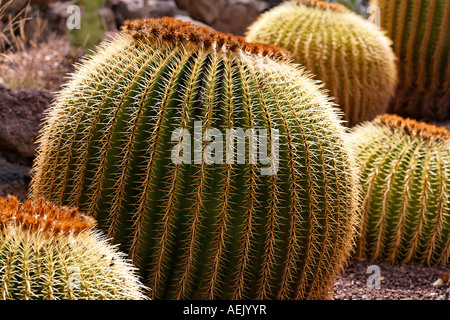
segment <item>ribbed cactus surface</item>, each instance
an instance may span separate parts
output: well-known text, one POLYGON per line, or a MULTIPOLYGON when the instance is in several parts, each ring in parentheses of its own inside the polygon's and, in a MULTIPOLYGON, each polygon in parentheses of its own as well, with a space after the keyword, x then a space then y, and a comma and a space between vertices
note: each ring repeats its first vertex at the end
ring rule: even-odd
POLYGON ((42 196, 59 204, 76 205, 97 218, 101 227, 107 229, 116 242, 125 244, 133 259, 141 268, 154 297, 162 299, 281 298, 300 299, 325 297, 349 250, 355 219, 355 188, 354 167, 346 139, 347 135, 327 97, 305 73, 290 62, 285 52, 275 47, 247 43, 241 38, 223 34, 168 18, 138 20, 126 23, 120 36, 104 46, 77 70, 50 110, 39 141, 39 154, 35 163, 31 197, 42 196), (258 139, 258 157, 250 159, 250 151, 254 149, 249 137, 241 144, 225 132, 252 132, 247 130, 266 130, 268 139, 258 139), (192 145, 177 154, 177 147, 190 140, 192 145), (270 166, 273 170, 263 174, 270 166))
POLYGON ((42 201, 20 203, 13 195, 6 198, 0 198, 0 300, 58 300, 91 299, 145 299, 143 288, 139 282, 134 269, 117 249, 108 244, 104 238, 99 232, 92 229, 95 222, 93 218, 80 214, 76 209, 58 208, 42 201))
POLYGON ((419 262, 429 264, 448 264, 450 255, 450 132, 443 128, 389 114, 377 117, 374 121, 362 124, 354 129, 353 138, 357 152, 356 156, 360 163, 360 179, 363 190, 361 211, 362 219, 362 226, 357 252, 359 256, 377 259, 384 259, 397 263, 419 262))
POLYGON ((283 3, 264 13, 249 27, 246 37, 246 41, 267 43, 281 47, 291 52, 295 62, 302 64, 315 75, 316 79, 321 80, 344 112, 344 116, 350 126, 366 120, 371 120, 376 116, 387 111, 395 90, 397 79, 395 56, 391 47, 391 41, 379 30, 372 24, 340 4, 309 0, 297 0, 283 3))
POLYGON ((393 41, 393 48, 398 58, 399 70, 399 83, 395 99, 389 111, 401 115, 419 119, 441 120, 450 118, 450 0, 372 0, 372 4, 380 8, 380 19, 381 27, 387 31, 389 36, 393 41))

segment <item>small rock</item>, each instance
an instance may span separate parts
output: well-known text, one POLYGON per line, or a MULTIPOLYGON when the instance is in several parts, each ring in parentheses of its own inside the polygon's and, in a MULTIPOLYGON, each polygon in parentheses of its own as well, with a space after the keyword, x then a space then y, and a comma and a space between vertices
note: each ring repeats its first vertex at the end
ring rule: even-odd
POLYGON ((433 283, 433 286, 437 286, 437 287, 447 283, 450 282, 450 273, 443 273, 438 280, 433 283))
POLYGON ((211 26, 218 20, 221 13, 228 4, 229 0, 217 0, 213 1, 209 0, 175 0, 175 1, 179 8, 188 11, 192 18, 203 22, 211 26))

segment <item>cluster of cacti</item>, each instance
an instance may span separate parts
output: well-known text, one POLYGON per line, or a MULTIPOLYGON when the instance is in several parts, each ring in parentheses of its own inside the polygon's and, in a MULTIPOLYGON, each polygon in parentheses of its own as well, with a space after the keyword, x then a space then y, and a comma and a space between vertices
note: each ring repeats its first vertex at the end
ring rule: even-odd
POLYGON ((375 259, 384 259, 397 263, 417 262, 429 264, 448 264, 450 257, 450 132, 444 128, 409 119, 404 119, 399 116, 386 114, 378 117, 373 121, 362 124, 354 129, 353 136, 356 152, 360 165, 360 180, 363 191, 361 209, 362 228, 357 243, 357 256, 375 259))
POLYGON ((145 299, 143 288, 134 272, 134 268, 124 258, 122 254, 109 244, 99 232, 92 229, 95 222, 93 218, 81 214, 76 209, 58 208, 51 204, 41 201, 20 203, 15 197, 11 196, 7 198, 0 198, 0 299, 32 300, 87 299, 145 299))
MULTIPOLYGON (((107 229, 115 242, 123 244, 140 268, 154 297, 167 299, 190 298, 226 299, 283 298, 312 299, 325 297, 350 250, 356 220, 357 190, 352 157, 347 144, 347 135, 334 107, 318 85, 289 60, 287 53, 277 47, 247 43, 241 38, 223 34, 169 18, 126 21, 122 34, 103 46, 76 71, 51 108, 41 134, 32 184, 31 198, 43 197, 57 204, 74 205, 96 217, 101 228, 107 229), (223 132, 251 130, 267 130, 269 162, 245 159, 251 148, 250 137, 237 157, 244 156, 245 162, 229 161, 228 150, 219 145, 214 151, 216 156, 223 152, 225 159, 209 163, 202 158, 214 144, 206 132, 213 129, 215 144, 223 132), (194 135, 192 149, 184 149, 183 162, 173 161, 173 150, 179 143, 189 141, 190 135, 173 136, 179 128, 194 135), (196 125, 200 122, 202 137, 195 139, 196 125), (267 167, 277 168, 266 175, 260 173, 267 167)), ((259 153, 265 152, 260 135, 259 153)))
POLYGON ((375 116, 386 112, 393 96, 397 82, 397 73, 394 54, 390 46, 391 42, 384 34, 368 21, 339 4, 313 0, 297 0, 284 3, 264 13, 249 28, 246 37, 247 41, 267 43, 281 47, 291 52, 295 61, 303 65, 314 74, 316 79, 321 80, 344 112, 344 117, 351 126, 366 120, 372 120, 375 116))
POLYGON ((98 45, 102 40, 106 31, 106 28, 104 24, 103 19, 99 11, 104 6, 104 0, 74 0, 74 4, 81 4, 83 8, 83 13, 80 19, 80 23, 79 28, 77 27, 70 29, 68 34, 71 45, 79 47, 83 47, 85 51, 94 50, 96 45, 98 45))
POLYGON ((389 111, 400 115, 419 119, 439 120, 450 119, 450 0, 418 0, 414 1, 408 0, 372 0, 372 3, 380 8, 381 27, 386 30, 389 36, 393 41, 393 48, 398 58, 399 80, 396 96, 389 111))

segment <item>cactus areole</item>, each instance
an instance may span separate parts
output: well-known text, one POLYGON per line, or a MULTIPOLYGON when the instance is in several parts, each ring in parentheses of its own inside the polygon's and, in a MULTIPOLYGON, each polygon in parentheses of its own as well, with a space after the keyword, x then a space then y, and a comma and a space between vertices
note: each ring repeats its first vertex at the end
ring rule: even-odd
POLYGON ((394 94, 397 81, 396 59, 389 39, 372 24, 340 4, 313 0, 294 0, 284 2, 261 15, 247 30, 246 41, 261 42, 279 46, 291 52, 294 60, 307 68, 318 80, 322 81, 344 113, 344 117, 350 127, 364 121, 368 121, 387 111, 390 102, 394 94))
POLYGON ((351 246, 355 217, 355 190, 354 167, 346 140, 346 133, 334 108, 318 85, 289 60, 289 55, 281 49, 267 45, 245 43, 244 39, 168 18, 127 21, 120 36, 104 45, 77 70, 50 110, 40 137, 38 158, 35 162, 31 196, 48 198, 58 204, 75 205, 95 217, 116 243, 121 243, 141 269, 154 298, 165 299, 302 299, 325 298, 351 246))
POLYGON ((427 264, 448 264, 450 256, 450 204, 449 200, 450 184, 450 132, 443 127, 439 127, 410 119, 405 119, 399 116, 386 114, 378 117, 372 122, 364 123, 354 129, 353 136, 361 169, 360 179, 363 191, 361 211, 362 219, 362 227, 357 252, 359 256, 374 259, 384 259, 396 263, 417 262, 427 264))
POLYGON ((95 300, 141 299, 145 298, 144 293, 132 266, 123 258, 123 254, 106 242, 105 237, 93 229, 96 220, 82 214, 75 208, 57 207, 49 203, 39 200, 35 202, 29 201, 21 204, 16 197, 11 196, 0 199, 0 300, 65 300, 84 299, 95 300))

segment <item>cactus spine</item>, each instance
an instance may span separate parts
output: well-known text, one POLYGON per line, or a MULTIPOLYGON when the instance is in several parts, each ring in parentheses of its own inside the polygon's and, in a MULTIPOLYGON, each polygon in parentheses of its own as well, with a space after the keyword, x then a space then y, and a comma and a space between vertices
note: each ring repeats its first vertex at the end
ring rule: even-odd
POLYGON ((350 126, 366 120, 372 120, 375 116, 386 112, 395 90, 397 75, 395 60, 395 56, 390 46, 391 41, 373 25, 342 5, 310 0, 298 0, 284 3, 264 13, 249 27, 246 37, 246 41, 267 43, 284 48, 292 53, 295 62, 302 64, 315 75, 316 79, 321 80, 344 112, 344 116, 350 126))
POLYGON ((108 244, 101 234, 92 228, 95 222, 93 218, 82 215, 76 209, 58 208, 42 201, 20 203, 14 196, 0 199, 0 299, 32 300, 89 299, 144 299, 142 287, 134 273, 134 269, 115 248, 108 244))
POLYGON ((435 0, 431 1, 419 0, 415 1, 407 0, 372 0, 372 4, 377 5, 380 9, 381 27, 387 30, 388 35, 393 41, 393 47, 399 63, 399 83, 395 99, 391 105, 390 112, 417 119, 439 120, 450 119, 450 12, 450 2, 446 0, 435 0))
MULTIPOLYGON (((122 34, 106 45, 79 68, 51 108, 39 141, 39 154, 35 163, 31 197, 42 196, 59 204, 76 205, 97 218, 101 227, 109 230, 109 234, 118 243, 126 243, 132 258, 141 268, 154 297, 162 299, 277 298, 291 299, 324 298, 350 249, 356 211, 354 167, 347 144, 345 131, 327 97, 305 73, 289 62, 285 52, 276 47, 246 43, 242 38, 226 35, 169 18, 136 20, 125 24, 122 34), (261 175, 262 164, 258 162, 219 160, 211 164, 200 158, 185 162, 172 161, 171 154, 182 138, 172 134, 181 128, 195 134, 195 121, 202 121, 204 137, 208 128, 225 134, 226 130, 266 129, 269 147, 276 138, 272 129, 279 129, 279 157, 271 157, 270 164, 279 163, 278 171, 270 175, 261 175)), ((212 140, 199 138, 193 146, 207 152, 212 145, 212 140)), ((247 142, 245 151, 237 156, 248 155, 250 146, 247 142)), ((215 154, 227 153, 219 147, 215 154)))
POLYGON ((448 264, 450 255, 450 132, 443 128, 393 115, 381 115, 373 121, 362 124, 354 129, 353 138, 357 151, 356 155, 360 162, 361 174, 360 180, 363 190, 363 202, 361 207, 362 223, 361 233, 358 242, 358 256, 376 259, 384 259, 397 263, 416 262, 430 264, 448 264))

